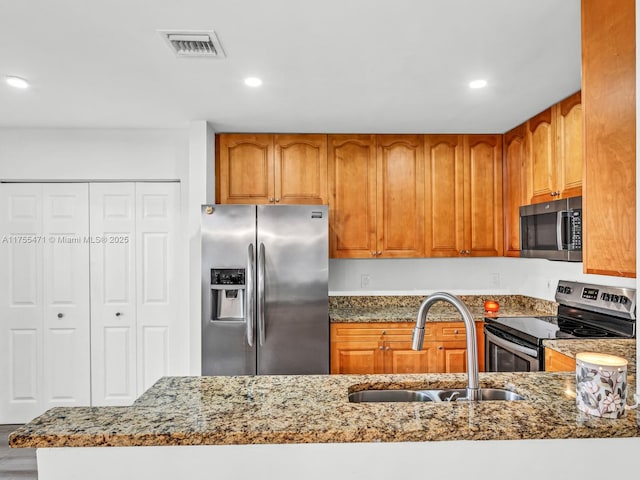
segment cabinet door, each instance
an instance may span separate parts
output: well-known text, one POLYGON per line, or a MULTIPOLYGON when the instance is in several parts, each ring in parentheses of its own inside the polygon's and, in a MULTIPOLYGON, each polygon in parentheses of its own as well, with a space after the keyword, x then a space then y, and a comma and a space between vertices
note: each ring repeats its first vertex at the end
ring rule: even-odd
POLYGON ((335 258, 371 258, 376 250, 376 160, 375 139, 374 135, 328 135, 329 194, 329 229, 330 257, 335 258))
POLYGON ((25 423, 43 412, 42 392, 43 334, 43 301, 42 282, 43 244, 42 217, 42 187, 38 184, 0 184, 0 268, 3 273, 0 277, 0 386, 0 423, 25 423))
POLYGON ((426 220, 425 225, 426 257, 457 257, 463 252, 464 244, 464 179, 463 137, 458 135, 425 135, 425 142, 426 200, 425 204, 426 220))
POLYGON ((135 183, 97 183, 90 185, 90 195, 91 235, 93 242, 90 248, 91 272, 91 348, 92 370, 92 401, 94 405, 129 405, 136 399, 136 292, 135 269, 135 183))
POLYGON ((45 237, 43 261, 43 375, 43 393, 44 409, 60 406, 90 406, 90 371, 89 230, 88 183, 47 183, 42 185, 43 193, 43 233, 45 237))
POLYGON ((327 135, 275 135, 274 140, 275 152, 274 167, 275 189, 275 203, 288 204, 328 204, 327 185, 327 135))
POLYGON ((466 341, 446 341, 439 344, 437 348, 438 362, 438 373, 461 373, 466 372, 466 341))
POLYGON ((503 182, 504 218, 504 256, 520 257, 520 224, 519 207, 529 203, 526 186, 527 162, 526 133, 526 124, 523 124, 504 134, 503 151, 504 162, 503 169, 504 173, 503 182))
POLYGON ((529 153, 532 171, 531 187, 532 187, 530 203, 539 203, 548 201, 557 198, 555 183, 556 172, 555 157, 555 136, 552 107, 540 113, 528 121, 529 153))
POLYGON ((585 164, 583 207, 584 216, 583 225, 584 239, 583 264, 585 273, 636 277, 636 74, 635 3, 631 0, 582 0, 582 101, 584 106, 585 164))
POLYGON ((581 92, 577 93, 556 104, 556 143, 557 183, 556 190, 561 198, 573 197, 582 195, 583 160, 583 114, 581 102, 581 92))
POLYGON ((412 350, 412 341, 388 341, 384 342, 384 353, 385 373, 397 374, 416 373, 430 373, 437 372, 437 350, 435 342, 424 341, 422 350, 418 351, 412 350))
POLYGON ((218 141, 217 149, 219 162, 217 183, 219 192, 218 203, 225 204, 263 204, 272 203, 275 196, 274 183, 273 135, 261 134, 222 134, 217 137, 218 141))
POLYGON ((180 351, 180 344, 186 345, 186 338, 180 338, 180 332, 188 329, 185 321, 179 315, 180 290, 177 256, 179 251, 178 240, 180 183, 135 183, 135 240, 135 259, 136 275, 135 279, 136 295, 136 363, 137 393, 141 394, 161 377, 172 374, 178 361, 176 353, 180 351))
POLYGON ((355 340, 357 341, 332 342, 331 349, 331 374, 371 374, 384 372, 384 354, 382 342, 374 340, 355 340))
POLYGON ((377 257, 424 257, 424 160, 423 137, 419 135, 377 135, 376 139, 377 143, 377 200, 376 204, 377 218, 377 257))
POLYGON ((550 372, 572 371, 576 371, 576 363, 575 359, 563 354, 549 348, 545 348, 545 355, 544 359, 545 365, 545 371, 550 372))
POLYGON ((502 185, 502 152, 501 135, 466 135, 465 140, 465 196, 466 200, 464 224, 465 234, 465 253, 472 256, 503 256, 503 228, 502 185))

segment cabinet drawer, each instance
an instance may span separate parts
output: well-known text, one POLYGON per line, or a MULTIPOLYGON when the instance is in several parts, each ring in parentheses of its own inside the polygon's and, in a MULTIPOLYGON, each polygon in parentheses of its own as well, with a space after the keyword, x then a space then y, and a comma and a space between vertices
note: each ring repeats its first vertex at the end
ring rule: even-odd
MULTIPOLYGON (((411 323, 401 323, 397 322, 389 323, 377 323, 343 323, 331 325, 331 341, 353 341, 370 339, 374 338, 382 340, 384 339, 395 340, 411 340, 415 324, 411 323)), ((433 339, 435 334, 435 329, 433 323, 425 325, 425 338, 433 339)))
POLYGON ((439 322, 441 323, 434 323, 435 337, 436 340, 466 340, 466 330, 462 322, 439 322))

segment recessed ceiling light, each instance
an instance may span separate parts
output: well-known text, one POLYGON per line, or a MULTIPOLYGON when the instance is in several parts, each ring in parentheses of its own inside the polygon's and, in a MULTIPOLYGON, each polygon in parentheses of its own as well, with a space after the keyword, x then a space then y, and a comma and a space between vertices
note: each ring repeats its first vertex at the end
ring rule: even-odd
POLYGON ((245 85, 252 87, 257 87, 262 85, 262 81, 260 78, 254 77, 249 77, 244 80, 245 85))
POLYGON ((10 85, 16 88, 27 89, 29 86, 28 82, 24 79, 16 76, 6 76, 6 82, 10 85))
POLYGON ((483 88, 487 85, 487 81, 483 79, 477 79, 475 80, 474 80, 469 83, 469 87, 475 89, 483 88))

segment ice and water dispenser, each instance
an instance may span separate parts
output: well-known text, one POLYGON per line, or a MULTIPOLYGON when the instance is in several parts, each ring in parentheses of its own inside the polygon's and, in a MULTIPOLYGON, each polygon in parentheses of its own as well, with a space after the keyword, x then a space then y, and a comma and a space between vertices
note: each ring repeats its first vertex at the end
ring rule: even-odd
POLYGON ((211 308, 212 321, 240 321, 244 320, 245 314, 245 298, 246 292, 245 269, 227 269, 213 268, 211 271, 211 299, 212 303, 211 308))

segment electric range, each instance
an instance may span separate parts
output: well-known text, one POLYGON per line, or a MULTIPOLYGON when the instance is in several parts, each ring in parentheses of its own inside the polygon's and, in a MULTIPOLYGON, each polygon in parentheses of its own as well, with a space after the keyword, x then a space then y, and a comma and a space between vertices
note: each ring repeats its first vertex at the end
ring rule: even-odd
POLYGON ((559 303, 558 314, 554 316, 516 317, 486 317, 484 326, 485 336, 485 371, 531 371, 544 370, 544 340, 553 339, 593 339, 636 338, 636 293, 635 289, 623 287, 612 287, 560 280, 556 289, 555 300, 559 303))

